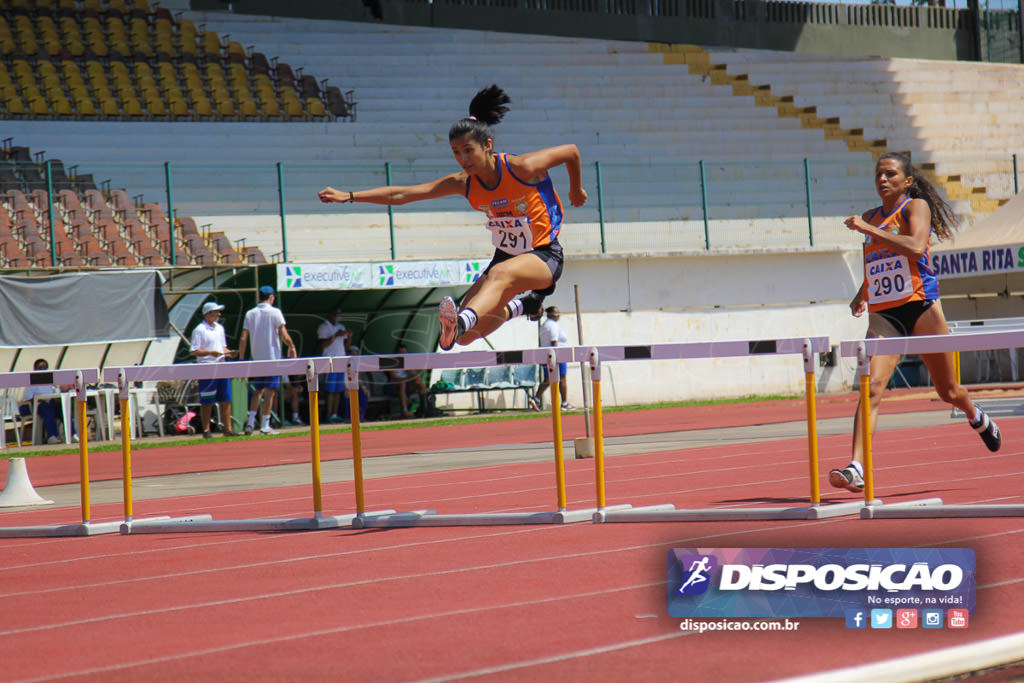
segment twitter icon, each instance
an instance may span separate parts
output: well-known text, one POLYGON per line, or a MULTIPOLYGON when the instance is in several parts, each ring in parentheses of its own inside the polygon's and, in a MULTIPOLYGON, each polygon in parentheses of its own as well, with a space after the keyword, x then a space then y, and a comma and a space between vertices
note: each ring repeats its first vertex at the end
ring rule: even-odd
POLYGON ((892 609, 871 609, 871 627, 878 629, 891 629, 893 625, 892 618, 892 609))

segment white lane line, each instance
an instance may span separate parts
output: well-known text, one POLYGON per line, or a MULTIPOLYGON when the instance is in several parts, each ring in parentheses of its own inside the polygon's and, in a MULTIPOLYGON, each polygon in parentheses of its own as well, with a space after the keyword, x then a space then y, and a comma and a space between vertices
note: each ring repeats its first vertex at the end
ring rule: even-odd
POLYGON ((482 676, 549 664, 602 654, 647 645, 696 633, 695 631, 678 631, 662 635, 612 644, 604 646, 562 653, 557 655, 531 660, 523 660, 503 665, 450 674, 438 677, 423 679, 417 679, 416 683, 443 683, 449 681, 482 676))
MULTIPOLYGON (((356 625, 344 626, 242 642, 217 647, 117 664, 29 679, 23 679, 14 683, 31 683, 104 673, 198 657, 251 647, 279 644, 285 642, 314 638, 357 630, 401 625, 430 619, 462 616, 479 612, 489 612, 499 609, 512 609, 567 600, 583 599, 604 596, 613 593, 644 589, 664 585, 663 581, 653 582, 602 590, 494 605, 466 608, 427 615, 420 615, 356 625)), ((673 636, 681 635, 686 632, 673 632, 673 636)))

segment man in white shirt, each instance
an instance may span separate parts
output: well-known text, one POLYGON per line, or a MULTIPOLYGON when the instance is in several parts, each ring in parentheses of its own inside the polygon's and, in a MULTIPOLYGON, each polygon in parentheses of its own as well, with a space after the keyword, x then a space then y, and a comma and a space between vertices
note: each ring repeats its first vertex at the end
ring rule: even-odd
MULTIPOLYGON (((341 308, 336 306, 328 314, 329 318, 318 327, 317 334, 321 356, 348 356, 348 348, 353 333, 340 321, 341 308)), ((340 398, 344 392, 344 373, 326 373, 325 382, 327 423, 336 423, 344 421, 339 415, 340 398)))
MULTIPOLYGON (((248 341, 252 360, 277 360, 281 358, 281 342, 288 348, 287 356, 294 359, 297 355, 296 347, 285 326, 285 319, 280 309, 274 307, 275 295, 273 287, 266 285, 259 287, 259 304, 246 313, 239 345, 239 353, 244 354, 248 341)), ((261 424, 260 433, 265 434, 276 434, 270 425, 270 415, 277 389, 280 388, 280 375, 268 377, 256 377, 250 378, 254 391, 249 407, 249 411, 245 429, 246 434, 252 434, 255 429, 255 417, 262 397, 261 424)))
MULTIPOLYGON (((194 328, 191 339, 190 354, 195 358, 197 363, 209 363, 222 362, 227 358, 237 357, 238 351, 228 349, 224 327, 218 322, 225 306, 212 302, 206 302, 202 308, 204 319, 194 328)), ((210 420, 214 402, 219 405, 224 436, 235 436, 232 427, 231 403, 232 399, 230 378, 222 378, 197 381, 200 399, 200 415, 204 438, 211 439, 210 420)))
MULTIPOLYGON (((560 312, 556 306, 551 306, 545 309, 546 319, 542 322, 539 332, 539 343, 541 347, 555 347, 568 345, 567 335, 558 323, 560 312)), ((559 364, 559 388, 561 399, 561 410, 571 410, 575 408, 567 402, 567 383, 566 379, 567 363, 563 362, 559 364)), ((537 391, 535 396, 530 399, 531 406, 536 410, 540 410, 542 395, 549 385, 549 376, 547 365, 542 365, 543 380, 537 391)))

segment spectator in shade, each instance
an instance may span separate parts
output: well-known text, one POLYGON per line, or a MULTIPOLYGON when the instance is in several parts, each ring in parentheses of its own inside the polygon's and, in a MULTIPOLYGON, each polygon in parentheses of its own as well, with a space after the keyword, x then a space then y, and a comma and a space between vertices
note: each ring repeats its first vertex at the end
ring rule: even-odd
MULTIPOLYGON (((61 413, 61 400, 54 398, 37 401, 37 417, 42 420, 44 438, 47 444, 54 444, 61 443, 60 430, 58 417, 61 413)), ((37 396, 57 394, 65 391, 69 391, 75 388, 73 384, 64 385, 33 385, 25 387, 19 407, 19 412, 24 418, 31 415, 33 398, 37 396)), ((46 372, 49 368, 47 359, 39 358, 33 362, 33 372, 46 372)), ((74 441, 78 441, 73 416, 71 422, 71 434, 74 441)))
MULTIPOLYGON (((297 355, 296 347, 285 326, 285 319, 281 310, 273 305, 276 297, 273 287, 266 285, 259 287, 259 304, 246 312, 238 353, 245 354, 246 342, 250 342, 251 357, 255 360, 278 360, 282 357, 281 350, 282 341, 288 350, 287 356, 294 359, 297 355)), ((255 377, 251 379, 254 390, 249 406, 249 411, 245 429, 247 435, 255 432, 255 418, 262 398, 261 423, 260 434, 276 434, 269 423, 275 396, 281 384, 279 375, 266 377, 255 377)))
MULTIPOLYGON (((227 345, 225 331, 219 320, 225 306, 212 302, 206 302, 202 308, 204 319, 192 331, 190 354, 195 358, 197 363, 214 363, 237 357, 237 350, 230 350, 227 345)), ((232 395, 230 378, 225 377, 198 381, 200 401, 200 416, 204 438, 212 438, 210 422, 213 404, 219 404, 222 433, 226 436, 235 436, 232 427, 232 395)))
MULTIPOLYGON (((408 410, 408 394, 417 392, 420 397, 419 407, 417 414, 422 415, 426 406, 427 388, 419 372, 403 369, 389 370, 389 378, 399 397, 403 418, 413 417, 413 413, 408 410)), ((399 344, 396 353, 401 354, 407 354, 408 350, 405 344, 399 344)))
MULTIPOLYGON (((343 356, 348 355, 348 348, 351 342, 352 333, 344 324, 340 322, 341 308, 336 306, 328 312, 328 319, 319 326, 317 332, 321 356, 343 356)), ((324 389, 326 393, 326 402, 325 411, 327 415, 326 421, 330 423, 337 423, 343 421, 339 414, 339 406, 344 389, 344 373, 329 373, 325 376, 324 389)))

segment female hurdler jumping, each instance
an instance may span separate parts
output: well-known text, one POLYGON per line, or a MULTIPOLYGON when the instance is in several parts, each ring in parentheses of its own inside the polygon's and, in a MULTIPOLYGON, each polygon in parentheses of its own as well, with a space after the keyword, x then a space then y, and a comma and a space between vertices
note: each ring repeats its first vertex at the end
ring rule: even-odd
POLYGON ((564 163, 570 180, 569 198, 573 206, 583 206, 588 196, 582 186, 580 153, 575 145, 568 144, 519 155, 495 153, 492 126, 501 121, 511 99, 495 84, 480 90, 469 104, 470 116, 457 121, 449 130, 450 146, 461 171, 427 183, 411 186, 385 186, 361 191, 342 191, 328 187, 318 193, 322 203, 361 202, 388 205, 397 205, 456 194, 465 196, 473 208, 486 213, 495 251, 491 263, 466 294, 459 308, 448 295, 439 304, 440 346, 444 351, 486 336, 510 319, 522 314, 539 316, 544 297, 552 293, 564 267, 562 249, 558 239, 564 210, 547 171, 564 163))

